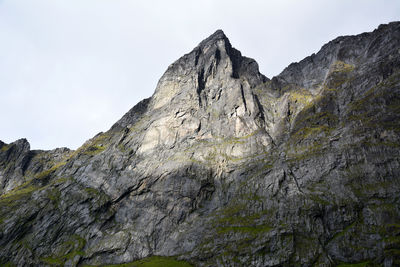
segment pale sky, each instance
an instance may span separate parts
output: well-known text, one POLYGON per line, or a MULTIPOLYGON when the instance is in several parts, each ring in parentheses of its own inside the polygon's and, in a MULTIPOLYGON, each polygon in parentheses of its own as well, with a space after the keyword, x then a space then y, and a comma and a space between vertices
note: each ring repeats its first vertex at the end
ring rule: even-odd
POLYGON ((241 0, 204 0, 200 1, 184 0, 142 0, 0 0, 0 140, 8 143, 20 138, 27 138, 33 149, 51 149, 64 146, 75 149, 99 132, 108 130, 122 115, 143 98, 151 96, 159 79, 168 66, 181 56, 191 51, 198 43, 218 29, 222 29, 235 47, 241 51, 243 55, 254 58, 259 64, 261 72, 270 78, 278 74, 288 65, 318 51, 322 45, 340 35, 351 35, 373 30, 380 24, 400 19, 400 0, 241 0))

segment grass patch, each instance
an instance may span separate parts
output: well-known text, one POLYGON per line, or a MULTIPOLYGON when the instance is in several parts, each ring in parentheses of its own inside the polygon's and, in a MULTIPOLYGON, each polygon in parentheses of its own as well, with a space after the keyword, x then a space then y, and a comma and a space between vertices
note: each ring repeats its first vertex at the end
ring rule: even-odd
POLYGON ((269 215, 270 211, 266 210, 259 212, 249 212, 247 205, 249 201, 254 201, 258 202, 263 200, 256 196, 247 196, 241 195, 241 198, 245 197, 245 200, 247 204, 243 203, 239 203, 231 204, 220 211, 216 214, 212 222, 214 229, 215 227, 217 235, 222 235, 230 233, 238 233, 247 234, 252 237, 255 237, 259 234, 271 231, 273 229, 264 219, 269 215))
POLYGON ((311 200, 325 206, 331 205, 332 204, 328 201, 320 197, 319 195, 315 194, 312 194, 308 195, 311 200))
POLYGON ((256 226, 233 226, 223 227, 219 227, 217 233, 219 234, 223 234, 232 232, 237 233, 245 233, 253 235, 256 235, 260 233, 267 232, 271 231, 273 228, 268 225, 258 225, 256 226))
POLYGON ((92 156, 100 153, 105 150, 106 147, 104 146, 96 145, 92 145, 88 147, 87 148, 87 149, 82 153, 86 155, 90 155, 92 156))
POLYGON ((0 152, 4 152, 8 150, 9 149, 9 145, 4 144, 0 149, 0 152))
POLYGON ((288 159, 289 162, 293 162, 305 160, 313 157, 321 155, 323 151, 323 148, 321 144, 314 143, 309 145, 296 146, 294 152, 289 152, 287 153, 288 159))
POLYGON ((51 265, 59 266, 63 266, 66 261, 72 259, 76 256, 78 255, 80 256, 84 256, 83 248, 85 247, 86 241, 86 240, 78 235, 72 235, 69 240, 68 240, 62 244, 59 251, 54 255, 52 255, 48 257, 43 257, 39 259, 44 263, 51 265))
POLYGON ((156 256, 151 256, 146 258, 128 263, 119 264, 105 265, 83 265, 83 267, 97 266, 108 267, 190 267, 194 266, 187 262, 178 260, 174 257, 156 256))
POLYGON ((370 261, 365 261, 367 262, 353 263, 343 263, 336 266, 338 267, 367 267, 370 263, 370 261))
POLYGON ((109 133, 102 133, 102 132, 97 135, 91 139, 87 141, 73 153, 71 154, 67 160, 74 157, 78 155, 86 155, 93 156, 102 152, 108 147, 111 141, 112 135, 109 133))
POLYGON ((3 264, 0 266, 7 267, 16 267, 16 265, 11 262, 8 262, 3 265, 3 264))
POLYGON ((47 257, 43 257, 45 258, 41 258, 41 261, 47 264, 57 266, 62 266, 64 262, 62 259, 47 257))
POLYGON ((333 236, 331 240, 335 240, 336 239, 344 236, 347 232, 354 227, 355 227, 356 223, 357 222, 353 222, 353 223, 347 226, 341 231, 337 233, 333 236))
POLYGON ((67 163, 63 161, 56 164, 52 167, 51 168, 40 173, 36 175, 35 176, 36 179, 42 180, 47 178, 52 174, 59 168, 65 165, 67 163))
POLYGON ((350 64, 344 63, 346 62, 340 61, 339 60, 337 61, 331 65, 331 73, 338 72, 349 72, 354 70, 355 66, 350 64))
POLYGON ((301 140, 306 139, 312 136, 316 136, 320 134, 320 133, 324 133, 327 135, 329 134, 332 129, 325 125, 319 125, 321 126, 306 127, 302 128, 292 135, 292 138, 296 140, 301 140))
POLYGON ((20 200, 22 200, 28 197, 35 191, 39 189, 39 187, 30 184, 24 187, 19 187, 8 192, 0 196, 0 206, 14 207, 15 206, 19 205, 20 200))
POLYGON ((349 77, 349 73, 353 71, 355 67, 342 61, 337 61, 330 66, 330 71, 326 84, 329 88, 335 88, 333 89, 339 88, 343 84, 346 82, 350 81, 349 77))
POLYGON ((301 104, 306 105, 312 102, 314 98, 310 92, 304 89, 299 89, 301 90, 291 91, 289 94, 289 99, 294 102, 296 103, 300 103, 301 104))

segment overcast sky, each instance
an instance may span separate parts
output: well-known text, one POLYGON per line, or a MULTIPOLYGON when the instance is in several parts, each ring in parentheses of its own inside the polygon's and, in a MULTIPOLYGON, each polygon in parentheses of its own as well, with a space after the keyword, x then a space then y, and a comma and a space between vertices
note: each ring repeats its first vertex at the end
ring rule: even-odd
POLYGON ((0 0, 0 139, 8 143, 23 137, 27 138, 33 149, 51 149, 65 146, 75 149, 100 131, 105 131, 137 102, 152 95, 158 80, 169 65, 184 54, 190 52, 199 42, 218 29, 223 29, 233 45, 245 55, 257 59, 261 72, 270 78, 278 74, 288 65, 318 51, 322 45, 340 35, 356 34, 374 29, 380 24, 400 19, 400 0, 310 0, 306 1, 294 0, 201 0, 161 1, 141 0, 0 0))

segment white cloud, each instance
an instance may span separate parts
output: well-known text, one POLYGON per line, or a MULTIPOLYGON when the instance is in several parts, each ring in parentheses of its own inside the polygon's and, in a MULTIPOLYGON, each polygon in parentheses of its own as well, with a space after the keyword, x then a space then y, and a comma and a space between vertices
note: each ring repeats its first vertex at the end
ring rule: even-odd
POLYGON ((339 35, 355 34, 372 30, 382 23, 397 20, 400 13, 400 2, 387 0, 327 1, 315 0, 295 1, 283 0, 261 1, 207 0, 203 1, 181 0, 170 1, 96 0, 34 0, 2 0, 0 4, 0 94, 2 101, 0 107, 0 139, 7 142, 23 137, 28 138, 33 148, 49 149, 61 146, 76 148, 99 131, 105 131, 137 102, 153 93, 158 80, 169 64, 188 52, 202 40, 219 28, 223 29, 230 39, 232 44, 244 54, 257 60, 263 73, 270 77, 277 74, 293 61, 298 61, 319 49, 323 44, 339 35))

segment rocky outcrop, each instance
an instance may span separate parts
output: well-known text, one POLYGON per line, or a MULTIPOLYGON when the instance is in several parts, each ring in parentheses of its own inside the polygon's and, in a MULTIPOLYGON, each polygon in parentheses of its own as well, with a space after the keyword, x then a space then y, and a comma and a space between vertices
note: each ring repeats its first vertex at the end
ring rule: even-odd
POLYGON ((6 193, 12 190, 26 182, 28 177, 36 173, 50 169, 62 161, 66 157, 72 153, 68 148, 58 148, 50 151, 30 150, 30 143, 25 139, 20 139, 10 144, 6 144, 0 140, 0 193, 6 193))
POLYGON ((105 133, 100 133, 77 150, 30 151, 26 139, 7 145, 0 142, 0 175, 2 188, 0 200, 0 263, 20 266, 39 265, 92 265, 124 263, 154 255, 173 256, 197 266, 331 266, 346 264, 395 266, 400 263, 399 157, 400 119, 400 22, 381 26, 373 32, 354 36, 340 37, 322 47, 318 53, 288 67, 279 75, 270 79, 260 74, 256 61, 242 56, 233 46, 221 30, 216 32, 170 66, 161 78, 153 96, 137 104, 105 133))

